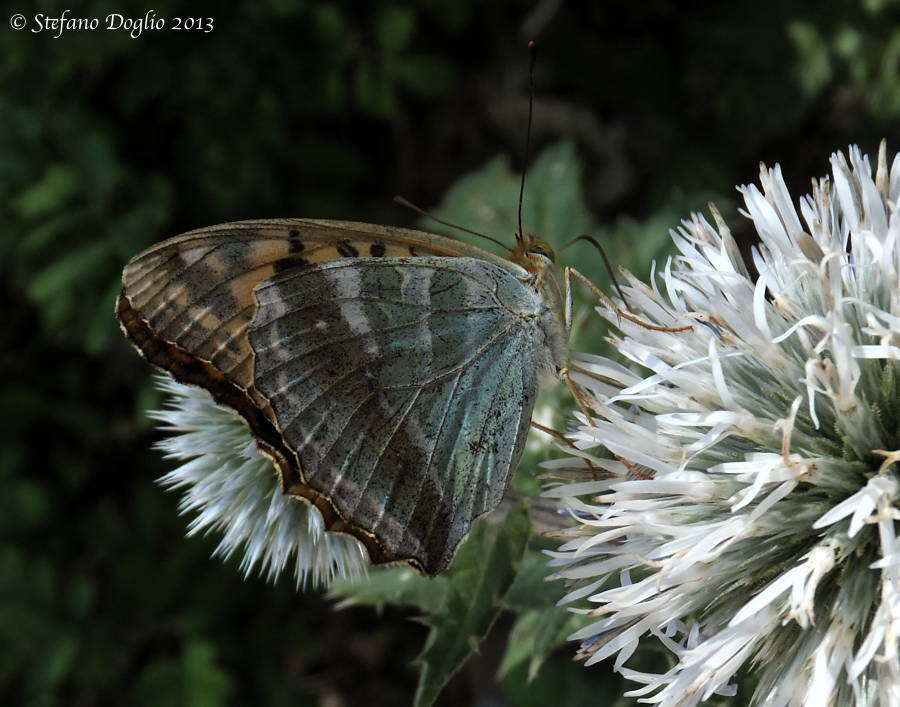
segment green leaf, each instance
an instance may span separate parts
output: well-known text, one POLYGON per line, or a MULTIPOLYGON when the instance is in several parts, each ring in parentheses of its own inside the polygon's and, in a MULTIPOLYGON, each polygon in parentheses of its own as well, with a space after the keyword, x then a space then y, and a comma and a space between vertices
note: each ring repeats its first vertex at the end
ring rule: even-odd
POLYGON ((415 28, 415 17, 412 11, 406 8, 388 7, 378 14, 375 25, 375 34, 377 43, 388 53, 399 53, 408 46, 415 28))
POLYGON ((555 606, 565 590, 561 581, 547 580, 550 573, 546 561, 546 557, 539 549, 548 542, 540 538, 533 538, 521 570, 503 601, 505 608, 519 614, 509 639, 499 673, 501 678, 522 663, 528 662, 528 679, 532 680, 547 657, 555 650, 566 643, 567 637, 590 620, 583 616, 571 613, 566 607, 555 606))
POLYGON ((227 704, 232 688, 231 677, 216 663, 216 651, 211 643, 201 640, 193 640, 186 647, 182 660, 185 690, 185 703, 199 707, 214 707, 227 704))
POLYGON ((40 685, 40 689, 48 693, 68 676, 76 659, 79 647, 79 642, 76 636, 68 635, 53 644, 46 646, 46 650, 42 652, 36 664, 33 668, 33 677, 39 677, 34 681, 40 685))
POLYGON ((385 72, 367 63, 362 63, 357 66, 354 76, 354 86, 355 96, 360 108, 367 113, 383 119, 389 119, 396 113, 397 109, 396 99, 393 86, 385 72))
POLYGON ((583 187, 583 166, 573 142, 563 141, 546 148, 533 163, 526 176, 526 199, 533 203, 531 219, 526 219, 525 228, 533 228, 536 235, 557 247, 567 243, 576 236, 598 230, 597 225, 587 208, 583 187))
POLYGON ((65 201, 77 191, 77 177, 75 172, 70 166, 63 164, 53 164, 48 167, 39 181, 33 184, 21 193, 15 201, 15 207, 21 217, 27 219, 39 218, 58 210, 65 201))
POLYGON ((326 45, 338 45, 346 40, 347 30, 346 23, 340 10, 334 4, 324 3, 314 7, 311 13, 313 26, 321 42, 326 45))
POLYGON ((180 692, 180 682, 181 674, 178 661, 170 657, 157 657, 143 667, 136 680, 132 682, 131 702, 137 704, 153 704, 159 707, 177 707, 182 704, 183 696, 180 692))
POLYGON ((592 619, 584 615, 572 613, 564 607, 548 605, 541 608, 527 611, 519 615, 510 634, 505 653, 498 671, 498 677, 503 678, 520 665, 528 663, 528 681, 536 677, 542 665, 552 652, 568 643, 568 637, 577 630, 587 625, 592 619))
POLYGON ((796 72, 797 79, 805 93, 809 95, 817 95, 832 78, 832 70, 828 47, 826 43, 815 26, 805 21, 793 21, 787 27, 787 33, 794 46, 798 56, 796 72))
POLYGON ((101 265, 109 256, 109 247, 105 241, 92 244, 85 245, 59 258, 35 275, 27 288, 29 295, 39 302, 45 302, 51 299, 65 298, 69 286, 81 278, 85 272, 104 271, 101 265))
POLYGON ((540 621, 540 612, 535 610, 522 613, 516 619, 508 638, 506 650, 497 673, 498 679, 503 679, 518 666, 528 661, 533 652, 537 626, 540 621))
POLYGON ((519 506, 509 513, 501 525, 497 526, 487 520, 477 524, 460 548, 446 575, 448 582, 446 604, 428 621, 432 627, 422 653, 417 660, 421 668, 414 704, 418 707, 424 707, 433 703, 446 683, 476 650, 490 629, 502 609, 502 600, 519 571, 531 528, 526 506, 519 506))
POLYGON ((329 590, 329 597, 338 600, 337 608, 341 609, 352 606, 367 605, 380 609, 386 604, 413 606, 428 614, 439 611, 445 604, 448 582, 446 576, 427 577, 407 567, 373 568, 367 576, 353 579, 335 579, 329 590))
POLYGON ((544 607, 539 613, 539 620, 536 626, 532 651, 530 657, 528 679, 533 680, 537 675, 540 668, 553 651, 567 644, 571 635, 578 630, 586 626, 595 619, 584 615, 572 613, 566 607, 544 607))
POLYGON ((406 56, 393 67, 393 72, 397 79, 417 93, 427 96, 439 95, 447 90, 453 82, 454 73, 451 65, 442 59, 436 57, 424 55, 406 56))
POLYGON ((193 636, 184 645, 179 657, 159 657, 143 669, 133 689, 135 704, 150 704, 176 707, 180 705, 196 705, 200 707, 216 707, 227 704, 233 690, 232 680, 216 659, 216 647, 210 642, 193 636))
MULTIPOLYGON (((511 245, 515 231, 515 218, 518 193, 518 181, 510 167, 508 158, 502 155, 494 158, 477 170, 457 180, 447 192, 439 206, 431 211, 439 218, 494 237, 511 245)), ((481 247, 497 250, 484 240, 435 223, 428 218, 421 222, 422 227, 468 241, 481 247)), ((524 206, 530 208, 527 198, 524 206)))
MULTIPOLYGON (((527 171, 523 207, 523 228, 557 248, 581 233, 595 232, 599 229, 585 205, 582 182, 583 168, 572 142, 564 141, 548 147, 539 154, 527 171)), ((516 231, 520 174, 512 170, 507 156, 498 156, 476 171, 462 178, 452 186, 435 212, 438 217, 493 236, 511 245, 516 231)), ((483 247, 484 241, 473 236, 466 236, 443 228, 443 232, 466 239, 483 247)))
POLYGON ((110 282, 106 292, 98 298, 97 305, 92 311, 86 313, 86 325, 82 332, 82 340, 85 350, 90 353, 99 353, 108 343, 117 329, 116 319, 109 313, 114 312, 117 294, 121 288, 120 280, 116 278, 110 282))
POLYGON ((564 595, 564 585, 560 580, 548 581, 550 570, 547 564, 547 557, 541 550, 545 547, 554 547, 546 540, 539 537, 531 538, 529 550, 523 560, 522 567, 509 591, 504 598, 504 606, 511 611, 522 612, 533 609, 540 609, 553 606, 564 595))

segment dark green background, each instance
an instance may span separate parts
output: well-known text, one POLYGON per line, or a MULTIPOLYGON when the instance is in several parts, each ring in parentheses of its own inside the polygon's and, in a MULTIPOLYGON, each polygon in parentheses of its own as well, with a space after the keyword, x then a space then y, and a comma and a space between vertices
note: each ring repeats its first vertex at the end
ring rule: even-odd
MULTIPOLYGON (((408 704, 415 686, 414 659, 426 632, 400 609, 331 611, 324 597, 296 594, 290 581, 242 580, 234 563, 209 558, 215 538, 183 539, 186 521, 177 515, 176 499, 152 483, 168 467, 150 447, 156 437, 142 410, 158 403, 147 369, 118 335, 112 313, 121 266, 137 251, 161 237, 223 221, 257 217, 312 216, 409 225, 415 218, 390 202, 397 192, 428 207, 458 178, 503 152, 520 168, 527 103, 526 39, 539 40, 534 127, 536 149, 564 138, 575 141, 586 169, 586 195, 593 214, 614 233, 624 218, 670 226, 714 196, 746 245, 751 237, 735 212, 734 184, 756 180, 758 161, 781 161, 794 194, 803 193, 834 150, 855 141, 872 154, 883 136, 895 150, 900 106, 900 39, 896 3, 886 0, 822 3, 619 1, 589 3, 434 0, 418 3, 289 2, 181 3, 182 12, 216 19, 213 33, 146 32, 135 40, 123 32, 66 33, 60 38, 29 32, 35 12, 103 17, 111 11, 168 18, 181 14, 173 2, 9 5, 29 18, 29 27, 17 33, 0 17, 0 193, 3 317, 0 321, 0 435, 0 699, 4 704, 59 705, 408 704)), ((449 684, 445 704, 602 704, 621 688, 604 665, 583 670, 562 650, 529 687, 522 669, 498 683, 493 678, 509 624, 501 621, 478 656, 449 684)))

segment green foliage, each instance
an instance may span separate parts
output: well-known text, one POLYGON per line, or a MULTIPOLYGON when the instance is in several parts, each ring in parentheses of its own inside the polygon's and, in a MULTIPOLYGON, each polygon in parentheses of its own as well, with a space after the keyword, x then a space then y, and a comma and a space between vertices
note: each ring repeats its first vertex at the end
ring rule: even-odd
POLYGON ((404 91, 423 96, 438 95, 448 89, 454 80, 454 69, 445 59, 434 55, 416 52, 412 46, 418 20, 417 12, 409 8, 383 4, 375 11, 371 40, 353 24, 348 12, 333 3, 319 3, 312 7, 312 17, 318 40, 323 50, 335 59, 324 79, 328 101, 334 109, 344 109, 349 102, 371 116, 387 120, 395 116, 399 106, 398 97, 404 91))
POLYGON ((587 623, 583 618, 562 608, 545 606, 539 609, 528 610, 518 615, 510 634, 507 649, 497 675, 502 678, 510 674, 519 665, 527 665, 527 680, 531 683, 538 675, 538 671, 551 653, 566 644, 569 636, 587 623))
POLYGON ((556 606, 561 594, 559 582, 549 582, 546 558, 541 551, 548 545, 536 537, 532 542, 521 571, 504 599, 504 608, 517 614, 498 673, 501 678, 510 674, 514 669, 523 664, 527 665, 527 681, 533 681, 540 668, 553 651, 566 644, 568 636, 592 620, 581 614, 572 613, 567 607, 556 606))
POLYGON ((478 648, 500 614, 503 598, 513 584, 520 568, 531 530, 527 509, 522 505, 509 513, 498 529, 485 520, 471 531, 467 540, 458 550, 452 566, 447 571, 447 596, 444 605, 427 619, 431 628, 423 650, 417 661, 421 668, 414 704, 418 707, 431 705, 449 679, 478 648))
MULTIPOLYGON (((576 235, 597 231, 597 225, 587 208, 582 188, 583 166, 572 141, 565 141, 546 148, 536 157, 527 174, 525 197, 522 204, 523 228, 528 233, 533 233, 558 249, 576 235)), ((517 214, 520 174, 512 170, 507 156, 498 156, 473 173, 463 177, 448 190, 435 214, 442 219, 491 235, 512 247, 518 227, 517 214)), ((483 247, 497 249, 486 241, 470 235, 426 220, 422 220, 422 226, 464 239, 483 247)))
POLYGON ((425 614, 432 614, 438 612, 445 606, 448 589, 447 574, 434 577, 427 577, 407 567, 376 567, 371 569, 367 577, 352 580, 340 579, 333 582, 329 590, 329 596, 339 600, 336 607, 340 609, 361 605, 366 605, 381 609, 386 605, 410 606, 425 614))
POLYGON ((232 690, 231 679, 216 662, 215 648, 210 643, 198 640, 187 644, 182 655, 177 658, 162 658, 153 662, 143 671, 134 691, 137 703, 146 704, 150 703, 175 707, 182 705, 196 705, 200 707, 212 707, 226 703, 232 690))
POLYGON ((340 580, 331 585, 330 596, 339 599, 338 609, 362 604, 382 608, 387 604, 415 607, 421 614, 421 621, 431 627, 424 648, 416 662, 421 670, 414 704, 431 705, 448 680, 474 654, 502 611, 517 607, 520 600, 515 594, 528 594, 525 580, 542 574, 544 568, 537 555, 526 555, 531 529, 527 508, 520 505, 502 519, 486 518, 478 522, 459 548, 450 567, 441 576, 429 578, 404 567, 375 568, 367 578, 352 581, 340 580), (527 572, 523 570, 522 561, 531 562, 527 572))
POLYGON ((787 30, 798 56, 796 71, 797 80, 807 94, 814 96, 825 90, 836 77, 847 80, 863 100, 869 103, 873 111, 883 117, 896 118, 900 113, 900 29, 892 19, 897 4, 891 0, 863 0, 854 16, 844 15, 831 22, 824 22, 820 19, 798 19, 788 25, 787 30))

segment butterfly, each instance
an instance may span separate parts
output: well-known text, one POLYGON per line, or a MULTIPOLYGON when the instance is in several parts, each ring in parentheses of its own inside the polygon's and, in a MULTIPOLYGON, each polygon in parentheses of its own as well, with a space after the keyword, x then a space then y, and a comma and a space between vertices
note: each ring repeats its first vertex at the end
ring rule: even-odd
POLYGON ((505 258, 467 243, 423 232, 361 223, 300 219, 239 221, 197 230, 158 243, 133 258, 124 269, 116 313, 124 333, 148 361, 182 382, 199 386, 240 415, 278 471, 283 494, 310 502, 320 511, 328 530, 352 534, 365 546, 373 563, 404 562, 429 575, 444 570, 475 519, 498 506, 522 454, 538 388, 565 372, 572 312, 567 278, 546 242, 522 234, 505 258))

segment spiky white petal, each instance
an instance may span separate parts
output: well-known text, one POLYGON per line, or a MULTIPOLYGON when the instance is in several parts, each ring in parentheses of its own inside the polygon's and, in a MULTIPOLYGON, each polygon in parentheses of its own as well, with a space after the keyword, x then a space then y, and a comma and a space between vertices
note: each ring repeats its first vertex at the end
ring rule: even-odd
POLYGON ((571 582, 565 602, 597 619, 574 635, 588 664, 615 656, 614 669, 643 686, 629 693, 644 702, 668 706, 694 705, 716 693, 731 693, 740 668, 757 671, 756 705, 900 705, 900 553, 896 524, 900 517, 900 183, 900 154, 889 168, 883 145, 875 172, 857 147, 831 157, 833 179, 817 179, 796 210, 779 168, 761 168, 760 186, 738 187, 761 242, 752 251, 754 278, 717 210, 711 206, 712 222, 697 214, 671 234, 678 252, 648 286, 626 272, 628 304, 608 302, 598 310, 621 333, 610 337, 620 359, 578 355, 569 370, 592 404, 591 418, 580 413, 569 434, 581 455, 547 465, 562 481, 545 492, 567 506, 578 523, 551 559, 558 576, 571 582), (658 640, 674 653, 674 667, 659 675, 631 671, 624 665, 640 641, 658 640), (605 447, 615 460, 595 457, 605 447))
POLYGON ((350 577, 366 573, 367 553, 354 538, 325 531, 320 513, 310 505, 282 495, 274 464, 258 451, 253 436, 235 413, 216 404, 205 390, 181 384, 167 377, 160 377, 158 387, 170 397, 165 408, 150 414, 169 435, 157 444, 167 457, 182 463, 158 481, 163 487, 184 492, 179 504, 182 514, 196 513, 189 525, 188 535, 204 532, 222 532, 222 538, 214 553, 227 558, 243 547, 241 568, 246 577, 255 571, 273 581, 293 562, 293 574, 298 587, 327 585, 334 577, 350 577))

